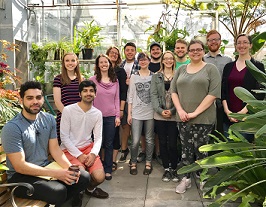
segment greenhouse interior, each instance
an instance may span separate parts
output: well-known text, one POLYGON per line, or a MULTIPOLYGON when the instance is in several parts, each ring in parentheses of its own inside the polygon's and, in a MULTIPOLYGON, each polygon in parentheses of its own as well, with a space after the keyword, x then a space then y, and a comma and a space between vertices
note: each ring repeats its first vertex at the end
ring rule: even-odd
MULTIPOLYGON (((191 53, 208 52, 206 34, 211 30, 217 30, 220 34, 221 45, 219 55, 230 57, 235 62, 239 56, 236 48, 237 44, 250 44, 254 47, 246 52, 264 65, 264 71, 260 71, 252 64, 244 61, 252 71, 260 88, 253 91, 259 94, 265 94, 266 78, 265 72, 266 62, 266 33, 265 29, 266 19, 265 1, 260 0, 252 1, 217 0, 90 0, 0 0, 0 101, 0 133, 4 125, 23 109, 18 103, 19 98, 18 91, 22 83, 31 80, 40 82, 43 87, 45 97, 53 96, 53 82, 55 77, 61 73, 63 55, 68 52, 75 53, 79 61, 79 68, 83 77, 87 79, 94 75, 95 59, 101 54, 106 54, 107 49, 111 46, 116 46, 120 51, 123 60, 125 59, 124 46, 129 42, 135 43, 137 54, 143 52, 150 54, 151 44, 155 42, 160 43, 160 49, 164 52, 169 50, 173 52, 172 60, 176 60, 175 48, 176 40, 181 39, 188 43, 194 39, 202 41, 204 49, 198 48, 191 53), (236 42, 236 37, 243 33, 253 36, 252 42, 236 42), (3 107, 4 97, 12 101, 3 107), (91 54, 85 57, 84 50, 89 48, 91 54), (90 32, 88 40, 84 37, 90 32)), ((97 199, 87 196, 83 199, 83 207, 107 207, 127 207, 186 207, 225 206, 229 207, 242 206, 266 206, 266 191, 264 186, 266 181, 265 164, 265 144, 266 134, 265 99, 258 100, 246 90, 238 91, 239 98, 248 104, 246 113, 231 113, 228 118, 237 117, 235 122, 246 124, 228 130, 231 141, 215 135, 209 135, 215 140, 203 149, 214 154, 206 163, 195 161, 190 167, 197 170, 202 167, 204 178, 209 179, 214 183, 221 182, 202 192, 202 181, 195 172, 192 177, 192 187, 184 194, 175 192, 176 182, 161 182, 163 168, 159 162, 153 161, 152 167, 153 174, 144 177, 141 172, 137 179, 129 174, 131 159, 124 163, 117 162, 117 168, 113 175, 113 180, 102 183, 101 187, 110 194, 108 199, 97 199), (254 135, 258 142, 248 143, 241 134, 246 132, 254 135), (208 169, 216 171, 210 176, 208 169), (216 158, 220 151, 223 156, 216 158), (216 172, 218 177, 211 177, 216 172)), ((53 111, 48 104, 54 104, 54 100, 45 100, 45 109, 49 112, 53 111)), ((1 157, 4 148, 0 145, 0 176, 4 162, 1 157)), ((143 162, 138 164, 145 172, 146 166, 143 162)), ((182 168, 181 172, 186 172, 192 169, 182 168)), ((65 203, 62 207, 68 207, 71 203, 65 203)), ((200 59, 204 60, 204 53, 200 59)), ((123 153, 122 147, 119 153, 123 153)), ((0 188, 2 184, 0 179, 0 188)))

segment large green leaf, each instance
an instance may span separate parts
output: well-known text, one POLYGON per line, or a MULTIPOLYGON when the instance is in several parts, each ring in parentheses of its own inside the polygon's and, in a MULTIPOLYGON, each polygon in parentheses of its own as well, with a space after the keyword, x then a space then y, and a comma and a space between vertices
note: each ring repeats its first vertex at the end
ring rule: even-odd
POLYGON ((210 188, 220 184, 225 181, 229 179, 237 173, 239 169, 237 167, 233 166, 229 166, 229 167, 222 169, 221 169, 215 174, 207 180, 208 181, 204 184, 204 188, 210 188))
POLYGON ((255 134, 255 138, 257 138, 261 136, 266 134, 266 125, 265 125, 259 129, 255 134))
POLYGON ((236 154, 232 154, 228 153, 228 155, 220 156, 214 156, 208 157, 204 159, 196 161, 202 168, 209 168, 226 166, 238 164, 247 162, 248 161, 254 161, 254 158, 250 156, 243 156, 236 154))
POLYGON ((264 117, 265 119, 266 115, 266 109, 265 109, 261 111, 260 111, 255 114, 250 115, 246 117, 246 120, 249 120, 255 118, 260 118, 264 117))
POLYGON ((266 32, 261 32, 263 33, 260 33, 254 37, 253 36, 252 43, 251 53, 254 54, 258 51, 264 46, 266 39, 266 32))
POLYGON ((252 148, 253 150, 254 146, 254 145, 250 143, 238 142, 223 142, 225 143, 220 143, 204 145, 200 147, 199 146, 199 151, 202 152, 216 151, 221 150, 228 150, 235 149, 252 148))
POLYGON ((264 123, 252 122, 252 120, 250 120, 248 121, 236 123, 230 126, 230 129, 233 131, 244 132, 251 133, 255 134, 260 128, 264 126, 264 123))
POLYGON ((246 62, 247 67, 250 72, 255 78, 256 80, 260 82, 264 82, 265 84, 266 80, 266 76, 265 72, 260 71, 250 60, 246 60, 245 62, 246 62))
POLYGON ((186 166, 183 167, 177 171, 178 174, 182 174, 196 171, 201 169, 201 168, 197 163, 193 163, 193 164, 186 166))
POLYGON ((240 87, 235 87, 234 90, 235 95, 240 99, 245 102, 245 101, 252 100, 256 100, 256 99, 247 89, 240 87))
POLYGON ((245 102, 253 107, 262 109, 262 110, 266 108, 266 101, 262 100, 249 100, 245 102))

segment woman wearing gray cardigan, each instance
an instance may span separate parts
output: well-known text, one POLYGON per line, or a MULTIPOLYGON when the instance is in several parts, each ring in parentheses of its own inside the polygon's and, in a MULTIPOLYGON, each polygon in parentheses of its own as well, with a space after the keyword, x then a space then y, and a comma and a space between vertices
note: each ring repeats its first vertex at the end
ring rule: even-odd
POLYGON ((171 51, 167 51, 162 55, 161 62, 161 68, 157 73, 153 75, 151 83, 151 99, 154 112, 155 125, 159 139, 159 144, 162 161, 165 171, 162 177, 162 181, 167 182, 171 180, 177 183, 178 179, 176 169, 178 160, 177 145, 178 132, 176 120, 176 110, 171 98, 170 87, 171 82, 174 75, 175 69, 175 59, 174 55, 171 51))

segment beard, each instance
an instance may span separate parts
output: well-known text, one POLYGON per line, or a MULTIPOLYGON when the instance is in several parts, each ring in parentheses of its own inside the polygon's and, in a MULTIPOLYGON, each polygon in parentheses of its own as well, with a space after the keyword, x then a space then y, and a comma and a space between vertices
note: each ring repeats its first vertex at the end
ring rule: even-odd
POLYGON ((94 97, 90 96, 88 97, 82 97, 82 102, 84 102, 86 104, 92 104, 92 103, 94 99, 94 97))
POLYGON ((208 47, 211 52, 215 52, 219 50, 220 46, 221 45, 213 45, 208 47))
POLYGON ((152 59, 156 61, 160 60, 160 59, 162 55, 162 54, 157 57, 155 57, 151 55, 151 59, 152 59))
POLYGON ((39 109, 36 109, 32 110, 31 108, 27 107, 23 104, 23 108, 27 113, 35 115, 39 113, 41 111, 42 107, 41 105, 39 109))
POLYGON ((182 54, 184 55, 177 55, 177 57, 181 59, 185 57, 187 54, 187 53, 182 54))

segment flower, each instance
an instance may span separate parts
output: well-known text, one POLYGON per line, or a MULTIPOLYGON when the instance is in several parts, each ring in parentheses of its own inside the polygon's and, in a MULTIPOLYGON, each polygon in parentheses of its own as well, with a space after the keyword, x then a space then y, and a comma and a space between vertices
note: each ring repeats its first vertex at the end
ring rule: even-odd
POLYGON ((14 71, 11 71, 7 62, 8 56, 8 52, 13 52, 17 50, 18 51, 17 45, 9 42, 5 40, 0 40, 0 109, 1 107, 0 114, 0 131, 4 124, 14 117, 20 110, 21 112, 21 107, 18 100, 19 100, 19 94, 17 90, 13 90, 9 89, 11 85, 15 86, 16 81, 20 82, 21 78, 15 74, 18 72, 22 73, 17 69, 14 69, 14 71), (2 46, 1 48, 1 44, 2 42, 2 46))

